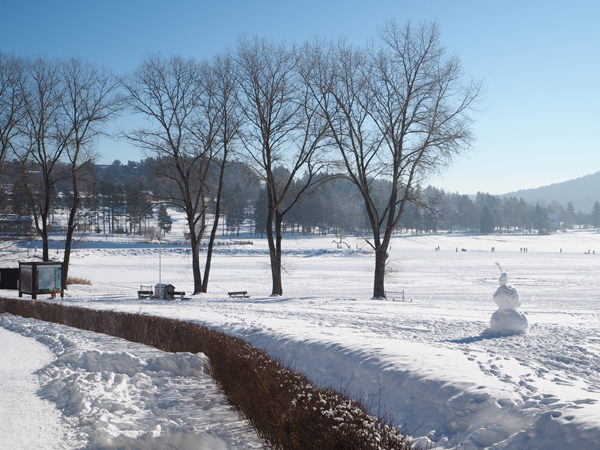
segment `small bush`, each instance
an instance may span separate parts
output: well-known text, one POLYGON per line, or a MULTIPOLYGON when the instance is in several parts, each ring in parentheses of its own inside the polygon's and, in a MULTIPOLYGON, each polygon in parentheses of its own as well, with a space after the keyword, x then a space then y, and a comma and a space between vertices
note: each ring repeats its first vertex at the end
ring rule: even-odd
POLYGON ((92 286, 92 284, 90 280, 82 278, 74 277, 67 277, 67 281, 66 284, 69 285, 83 285, 92 286))
POLYGON ((0 298, 0 313, 9 313, 102 333, 153 346, 163 351, 203 353, 210 359, 208 370, 227 397, 231 405, 244 415, 256 432, 271 448, 281 450, 360 450, 364 449, 387 450, 412 450, 410 439, 397 428, 383 420, 368 414, 368 410, 361 402, 330 388, 318 388, 303 374, 295 372, 276 358, 238 338, 188 322, 153 316, 64 306, 56 303, 0 298))

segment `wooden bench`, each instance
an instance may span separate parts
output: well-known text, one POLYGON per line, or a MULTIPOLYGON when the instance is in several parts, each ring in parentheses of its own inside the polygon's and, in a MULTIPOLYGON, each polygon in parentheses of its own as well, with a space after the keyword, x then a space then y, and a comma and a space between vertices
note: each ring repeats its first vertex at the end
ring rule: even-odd
POLYGON ((179 297, 181 299, 179 300, 184 300, 185 292, 181 291, 175 291, 173 292, 168 292, 169 299, 175 299, 175 297, 179 297))
POLYGON ((151 286, 140 286, 140 290, 137 291, 138 295, 138 299, 142 299, 149 298, 154 294, 152 290, 151 286))
POLYGON ((247 295, 247 291, 239 291, 235 292, 228 292, 229 297, 234 298, 249 298, 249 295, 247 295))

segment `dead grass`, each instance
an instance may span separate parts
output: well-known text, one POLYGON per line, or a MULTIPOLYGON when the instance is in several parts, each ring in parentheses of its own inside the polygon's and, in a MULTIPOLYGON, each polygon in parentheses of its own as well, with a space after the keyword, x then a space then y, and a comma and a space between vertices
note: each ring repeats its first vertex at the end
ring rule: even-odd
POLYGON ((67 277, 67 281, 66 284, 69 285, 83 285, 92 286, 92 284, 90 280, 82 278, 74 277, 67 277))
POLYGON ((0 311, 102 333, 153 346, 164 351, 175 352, 203 352, 210 361, 209 372, 227 397, 231 405, 244 415, 257 434, 273 449, 288 450, 337 450, 388 449, 409 450, 413 448, 407 435, 383 418, 373 417, 362 402, 334 389, 316 387, 308 377, 291 369, 276 358, 238 338, 188 322, 153 316, 64 306, 56 303, 11 299, 0 299, 0 311))

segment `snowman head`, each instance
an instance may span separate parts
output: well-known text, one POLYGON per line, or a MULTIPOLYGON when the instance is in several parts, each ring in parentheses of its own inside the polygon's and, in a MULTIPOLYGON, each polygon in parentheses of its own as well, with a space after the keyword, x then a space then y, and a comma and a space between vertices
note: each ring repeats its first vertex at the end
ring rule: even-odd
POLYGON ((506 272, 503 272, 500 277, 499 279, 499 283, 502 287, 503 286, 507 285, 508 279, 506 272))

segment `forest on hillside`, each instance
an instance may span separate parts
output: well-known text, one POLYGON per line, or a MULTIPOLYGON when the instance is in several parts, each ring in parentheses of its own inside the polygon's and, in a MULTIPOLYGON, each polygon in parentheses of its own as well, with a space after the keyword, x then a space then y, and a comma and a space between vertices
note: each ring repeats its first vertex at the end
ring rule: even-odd
MULTIPOLYGON (((515 197, 504 198, 480 192, 474 197, 446 192, 431 185, 419 190, 418 200, 408 206, 402 218, 397 232, 415 234, 441 231, 475 233, 514 232, 534 233, 579 227, 598 227, 600 223, 600 204, 587 212, 576 212, 570 202, 564 206, 555 201, 545 207, 528 203, 515 197)), ((152 188, 154 184, 153 168, 158 162, 150 158, 139 162, 129 161, 126 165, 117 160, 109 165, 92 165, 88 167, 81 186, 83 200, 76 219, 78 234, 132 234, 154 239, 158 230, 170 231, 170 219, 162 202, 154 197, 152 188)), ((349 181, 341 177, 323 177, 329 179, 298 202, 290 211, 284 222, 284 232, 308 235, 337 233, 341 230, 349 234, 368 234, 368 220, 358 192, 349 181)), ((265 189, 244 163, 235 161, 229 163, 225 176, 221 215, 222 219, 221 235, 238 236, 244 221, 255 236, 264 236, 266 219, 265 189)), ((5 214, 22 217, 32 217, 33 211, 21 181, 17 162, 6 162, 4 168, 4 180, 0 206, 5 214)), ((50 229, 57 235, 64 231, 65 211, 70 210, 72 195, 69 177, 64 177, 54 185, 50 206, 50 229)))

